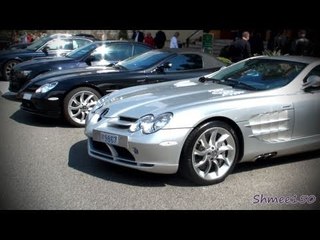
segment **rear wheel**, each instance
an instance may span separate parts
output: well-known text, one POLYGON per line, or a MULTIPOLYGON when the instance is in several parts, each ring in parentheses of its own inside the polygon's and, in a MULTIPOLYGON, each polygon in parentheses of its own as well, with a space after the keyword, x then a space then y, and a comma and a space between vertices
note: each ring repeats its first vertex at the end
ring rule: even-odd
POLYGON ((3 78, 5 81, 9 81, 10 79, 10 75, 11 71, 15 65, 19 63, 19 61, 15 60, 9 60, 8 62, 4 64, 2 75, 3 75, 3 78))
POLYGON ((223 181, 233 169, 238 159, 239 153, 239 142, 237 136, 232 128, 226 123, 219 121, 215 121, 208 123, 206 123, 194 129, 188 137, 183 148, 180 161, 180 171, 183 176, 200 185, 207 185, 217 183, 223 181))
POLYGON ((87 116, 89 112, 93 107, 101 96, 100 93, 95 90, 91 88, 85 87, 81 87, 71 91, 71 92, 66 95, 63 106, 64 115, 67 121, 72 125, 78 127, 84 127, 85 123, 86 116, 87 116))

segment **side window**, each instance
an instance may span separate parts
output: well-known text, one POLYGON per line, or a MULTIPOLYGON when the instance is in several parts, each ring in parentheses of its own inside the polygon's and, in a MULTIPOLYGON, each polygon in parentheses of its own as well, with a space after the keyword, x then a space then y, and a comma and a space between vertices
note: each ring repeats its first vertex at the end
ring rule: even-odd
POLYGON ((59 49, 68 50, 72 50, 73 48, 73 44, 71 40, 59 39, 53 39, 52 41, 48 42, 46 46, 47 46, 48 50, 61 50, 59 49))
POLYGON ((76 49, 80 47, 84 46, 90 43, 91 43, 91 41, 83 39, 74 39, 73 41, 73 45, 74 49, 76 49))
POLYGON ((134 50, 133 55, 137 55, 145 52, 150 50, 150 48, 144 46, 138 45, 134 45, 134 50))
POLYGON ((172 67, 166 70, 169 72, 181 71, 185 70, 198 69, 202 68, 203 64, 202 63, 202 59, 200 55, 194 54, 182 54, 184 55, 180 55, 176 56, 169 60, 172 64, 172 67))
POLYGON ((90 55, 94 56, 95 60, 95 61, 99 61, 104 60, 109 62, 110 61, 116 62, 119 61, 123 60, 131 56, 131 52, 132 50, 131 45, 125 44, 113 44, 108 46, 104 45, 99 47, 90 55))
POLYGON ((125 59, 131 57, 132 53, 132 46, 128 44, 113 44, 115 45, 111 45, 109 55, 111 60, 114 61, 120 61, 125 59))

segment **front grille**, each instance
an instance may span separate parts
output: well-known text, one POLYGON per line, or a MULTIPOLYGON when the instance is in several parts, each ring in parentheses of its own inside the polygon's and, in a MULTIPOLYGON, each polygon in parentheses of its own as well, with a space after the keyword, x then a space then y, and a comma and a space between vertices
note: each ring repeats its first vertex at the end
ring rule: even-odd
POLYGON ((106 144, 102 142, 95 141, 92 139, 90 139, 91 144, 92 148, 95 152, 97 152, 107 158, 111 159, 115 159, 119 161, 124 161, 135 162, 134 156, 125 148, 119 146, 111 145, 106 144))

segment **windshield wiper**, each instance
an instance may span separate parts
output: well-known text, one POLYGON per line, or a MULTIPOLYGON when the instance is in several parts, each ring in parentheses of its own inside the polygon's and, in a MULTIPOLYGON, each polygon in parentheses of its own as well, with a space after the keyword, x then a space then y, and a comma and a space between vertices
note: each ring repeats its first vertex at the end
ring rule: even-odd
MULTIPOLYGON (((234 88, 238 87, 243 88, 249 90, 258 90, 258 89, 250 85, 240 81, 235 80, 225 79, 219 80, 221 79, 206 78, 202 77, 204 78, 203 81, 204 82, 208 80, 210 80, 214 83, 226 85, 231 86, 234 88)), ((200 82, 200 79, 199 80, 200 82)))
POLYGON ((234 88, 238 87, 247 89, 248 90, 256 90, 258 89, 246 83, 240 81, 227 79, 222 79, 224 80, 218 80, 219 82, 223 84, 224 83, 228 85, 233 87, 234 88))

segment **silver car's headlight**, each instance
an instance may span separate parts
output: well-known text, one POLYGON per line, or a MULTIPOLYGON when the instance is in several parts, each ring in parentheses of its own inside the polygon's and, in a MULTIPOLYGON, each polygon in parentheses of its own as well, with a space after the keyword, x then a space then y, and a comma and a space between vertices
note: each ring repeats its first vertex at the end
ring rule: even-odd
POLYGON ((156 118, 152 115, 147 115, 142 117, 133 124, 130 126, 129 131, 131 132, 135 132, 141 130, 145 134, 150 134, 155 132, 161 129, 166 125, 167 125, 173 116, 173 114, 171 113, 164 113, 160 115, 159 114, 156 118))
POLYGON ((36 90, 35 92, 38 93, 45 93, 51 90, 58 85, 58 82, 51 82, 53 83, 48 83, 43 85, 36 90))

